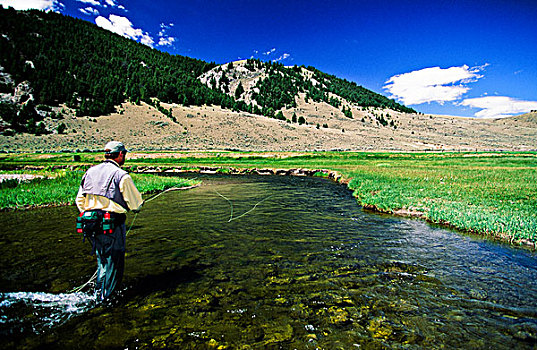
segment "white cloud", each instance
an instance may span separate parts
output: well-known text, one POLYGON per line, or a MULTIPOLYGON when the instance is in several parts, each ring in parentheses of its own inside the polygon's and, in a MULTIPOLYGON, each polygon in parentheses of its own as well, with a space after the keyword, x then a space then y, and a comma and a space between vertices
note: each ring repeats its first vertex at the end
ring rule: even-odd
POLYGON ((64 4, 57 0, 0 0, 0 4, 5 8, 12 7, 16 10, 23 10, 36 9, 46 11, 50 11, 59 12, 63 10, 64 4))
POLYGON ((125 6, 118 4, 119 3, 115 0, 75 0, 78 2, 89 4, 93 6, 98 6, 106 8, 110 7, 112 8, 116 8, 120 9, 125 10, 125 6))
POLYGON ((290 54, 286 53, 283 54, 283 55, 273 61, 281 61, 286 59, 290 57, 290 54))
POLYGON ((105 4, 102 5, 106 7, 109 6, 114 8, 118 6, 115 0, 104 0, 105 4))
POLYGON ((85 7, 87 8, 80 8, 79 11, 84 14, 89 15, 93 15, 98 16, 100 14, 98 10, 94 8, 90 7, 85 7))
POLYGON ((167 25, 163 23, 161 23, 160 26, 161 29, 159 33, 158 32, 158 36, 165 36, 166 31, 174 26, 174 23, 171 23, 167 25))
POLYGON ((154 41, 152 37, 148 33, 144 32, 140 29, 134 28, 132 24, 128 18, 116 15, 110 15, 108 20, 104 17, 100 16, 95 19, 95 23, 99 26, 103 28, 123 36, 130 38, 134 40, 138 40, 142 43, 151 47, 153 47, 154 41))
POLYGON ((502 118, 512 116, 512 115, 526 113, 532 110, 537 110, 537 101, 530 101, 518 100, 510 97, 502 96, 487 96, 485 97, 466 99, 461 102, 459 105, 482 109, 473 115, 478 118, 502 118))
POLYGON ((77 0, 77 2, 79 2, 87 4, 94 6, 101 6, 100 2, 95 0, 77 0))
POLYGON ((384 88, 390 93, 392 98, 395 98, 407 105, 413 105, 431 102, 437 102, 441 104, 447 101, 454 101, 461 98, 470 88, 466 86, 469 83, 474 82, 483 77, 480 73, 486 65, 471 68, 466 65, 458 67, 452 67, 444 69, 437 67, 431 67, 394 76, 389 79, 385 84, 384 88))
POLYGON ((263 55, 268 55, 274 53, 276 50, 276 48, 272 48, 272 49, 268 51, 263 53, 263 55))
POLYGON ((150 47, 153 47, 154 43, 154 41, 152 37, 147 33, 145 33, 140 37, 140 41, 141 43, 150 47))
POLYGON ((158 46, 171 46, 176 40, 176 38, 174 37, 160 37, 159 39, 158 46))
POLYGON ((174 23, 170 23, 167 25, 161 22, 160 26, 161 30, 158 34, 159 39, 158 46, 172 46, 176 39, 175 37, 168 36, 166 35, 166 31, 174 26, 174 23))

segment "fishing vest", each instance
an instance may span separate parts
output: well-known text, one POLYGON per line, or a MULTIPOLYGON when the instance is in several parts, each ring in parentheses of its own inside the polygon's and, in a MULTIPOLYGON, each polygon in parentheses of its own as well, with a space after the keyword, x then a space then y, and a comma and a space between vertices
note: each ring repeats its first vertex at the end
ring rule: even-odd
POLYGON ((83 178, 81 183, 82 193, 85 194, 91 194, 105 197, 120 205, 127 210, 129 210, 128 206, 124 199, 119 186, 122 177, 126 175, 127 172, 118 167, 113 161, 106 161, 88 169, 83 178))

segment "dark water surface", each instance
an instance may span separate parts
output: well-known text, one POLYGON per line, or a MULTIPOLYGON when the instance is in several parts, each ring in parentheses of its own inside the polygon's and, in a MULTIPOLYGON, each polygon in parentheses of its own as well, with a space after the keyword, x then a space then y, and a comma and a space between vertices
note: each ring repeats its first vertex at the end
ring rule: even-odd
POLYGON ((109 303, 96 305, 91 293, 67 293, 89 279, 95 268, 94 257, 89 256, 90 245, 74 234, 75 207, 50 208, 23 212, 0 213, 0 347, 5 348, 88 348, 271 349, 373 349, 392 348, 537 349, 537 254, 463 235, 419 221, 366 213, 359 208, 347 188, 322 179, 279 177, 206 177, 201 188, 167 193, 148 203, 137 217, 129 234, 125 277, 120 295, 109 303))

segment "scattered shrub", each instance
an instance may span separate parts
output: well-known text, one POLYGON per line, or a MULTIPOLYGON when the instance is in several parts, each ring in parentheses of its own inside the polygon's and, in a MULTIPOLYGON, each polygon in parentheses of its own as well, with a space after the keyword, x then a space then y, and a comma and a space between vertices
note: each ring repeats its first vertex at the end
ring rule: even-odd
POLYGON ((57 133, 60 134, 64 134, 67 128, 65 124, 64 123, 60 123, 57 127, 57 133))

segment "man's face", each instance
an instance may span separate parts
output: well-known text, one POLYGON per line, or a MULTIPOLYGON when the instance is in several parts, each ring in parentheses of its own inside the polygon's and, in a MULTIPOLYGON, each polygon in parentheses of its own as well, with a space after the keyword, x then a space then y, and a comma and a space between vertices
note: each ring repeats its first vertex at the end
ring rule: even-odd
POLYGON ((121 152, 118 158, 118 163, 119 165, 123 165, 125 162, 127 152, 121 152))

